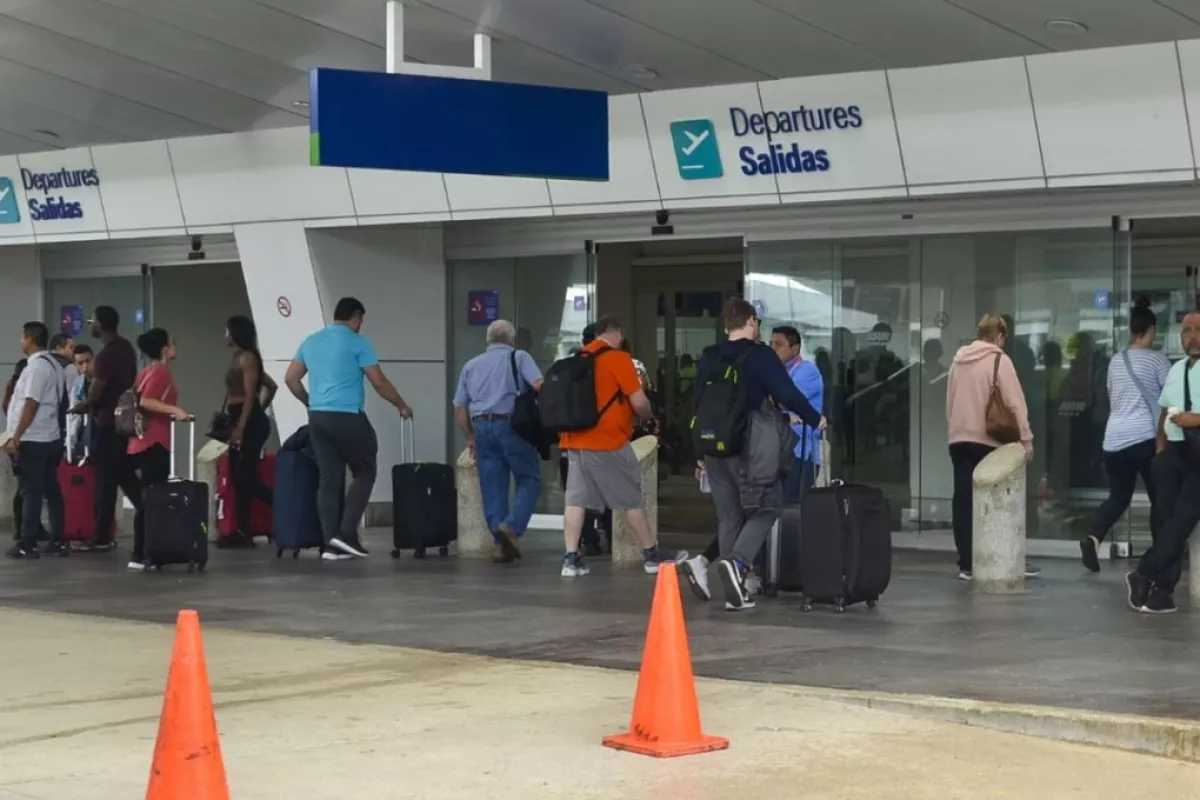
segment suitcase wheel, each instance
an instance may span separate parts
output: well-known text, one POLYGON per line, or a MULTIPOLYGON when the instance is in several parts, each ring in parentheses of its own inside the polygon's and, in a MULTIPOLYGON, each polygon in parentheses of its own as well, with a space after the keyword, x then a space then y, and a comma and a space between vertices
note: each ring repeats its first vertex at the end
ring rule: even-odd
POLYGON ((871 599, 867 600, 866 604, 869 609, 875 609, 878 605, 878 599, 871 599))
POLYGON ((763 593, 766 598, 777 598, 779 593, 778 585, 771 584, 763 586, 763 593))
POLYGON ((277 548, 277 559, 281 559, 283 554, 284 550, 283 548, 277 548))
POLYGON ((187 567, 187 571, 190 575, 191 574, 195 571, 196 566, 193 564, 189 563, 187 567))
POLYGON ((807 597, 804 597, 802 607, 803 612, 807 613, 813 611, 813 603, 811 599, 807 597))
POLYGON ((843 613, 846 609, 845 601, 843 597, 838 597, 833 599, 833 608, 836 613, 843 613))
POLYGON ((448 546, 443 546, 439 548, 439 556, 444 557, 448 557, 449 553, 449 549, 448 546))
POLYGON ((400 555, 400 553, 399 549, 393 549, 390 554, 392 559, 398 559, 400 555))
POLYGON ((297 549, 293 551, 292 559, 298 559, 299 556, 301 551, 297 549))
POLYGON ((424 548, 418 548, 414 550, 414 558, 422 560, 426 558, 426 552, 424 548))
POLYGON ((206 564, 201 563, 196 565, 196 570, 200 573, 204 573, 206 570, 206 564))

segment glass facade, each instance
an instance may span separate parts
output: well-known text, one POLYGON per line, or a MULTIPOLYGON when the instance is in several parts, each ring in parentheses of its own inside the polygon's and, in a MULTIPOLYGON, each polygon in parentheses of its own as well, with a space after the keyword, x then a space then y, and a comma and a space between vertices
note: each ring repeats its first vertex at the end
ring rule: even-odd
MULTIPOLYGON (((449 262, 451 293, 450 377, 449 384, 452 394, 464 364, 486 348, 485 334, 487 322, 471 315, 469 309, 472 293, 495 292, 498 300, 498 317, 512 322, 517 330, 517 346, 531 353, 543 373, 555 361, 581 345, 583 328, 592 320, 595 294, 594 269, 590 257, 582 254, 490 259, 449 262)), ((556 453, 552 460, 542 462, 544 488, 537 509, 538 513, 563 513, 563 497, 556 453)), ((466 446, 462 433, 452 424, 450 452, 456 457, 466 446)))
POLYGON ((1045 538, 1077 538, 1107 488, 1101 448, 1107 412, 1106 375, 1130 292, 1117 235, 1107 229, 919 237, 825 243, 759 243, 748 247, 746 293, 764 313, 765 326, 790 324, 802 331, 804 353, 816 361, 826 379, 826 406, 830 420, 833 475, 882 487, 888 495, 897 530, 949 531, 952 487, 945 413, 947 371, 957 349, 974 338, 977 322, 984 313, 1005 314, 1014 333, 1008 346, 1026 397, 1035 438, 1035 458, 1029 473, 1029 536, 1045 538))

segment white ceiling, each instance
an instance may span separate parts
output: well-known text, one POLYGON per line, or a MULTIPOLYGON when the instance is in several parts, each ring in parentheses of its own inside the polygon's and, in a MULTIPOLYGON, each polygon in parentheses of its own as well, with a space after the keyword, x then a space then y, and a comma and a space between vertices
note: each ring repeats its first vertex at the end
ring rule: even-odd
MULTIPOLYGON (((847 71, 938 64, 1072 49, 1200 37, 1200 0, 412 0, 406 12, 406 51, 410 59, 445 64, 470 65, 472 33, 483 29, 494 34, 493 75, 500 80, 584 87, 622 93, 847 71), (1065 35, 1048 32, 1045 22, 1059 17, 1087 25, 1085 35, 1065 35), (629 68, 651 67, 656 78, 629 68)), ((304 110, 292 104, 307 97, 307 70, 314 66, 383 70, 385 0, 0 0, 0 154, 306 124, 304 110)))

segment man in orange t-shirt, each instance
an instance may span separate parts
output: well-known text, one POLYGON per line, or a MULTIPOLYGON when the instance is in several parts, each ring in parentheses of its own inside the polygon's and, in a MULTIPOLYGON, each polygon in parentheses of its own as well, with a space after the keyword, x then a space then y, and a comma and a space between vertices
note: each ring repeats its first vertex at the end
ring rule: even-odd
POLYGON ((645 420, 653 419, 651 403, 645 394, 631 356, 621 350, 623 336, 619 321, 613 317, 603 317, 595 323, 595 339, 580 351, 594 358, 596 404, 601 413, 597 425, 589 430, 562 433, 560 448, 567 452, 568 468, 565 496, 564 529, 565 552, 561 573, 562 577, 579 577, 590 572, 578 551, 586 509, 625 511, 629 525, 642 547, 645 571, 654 575, 662 563, 680 563, 688 557, 687 553, 670 551, 658 544, 650 528, 643 506, 640 466, 630 443, 636 415, 645 420))

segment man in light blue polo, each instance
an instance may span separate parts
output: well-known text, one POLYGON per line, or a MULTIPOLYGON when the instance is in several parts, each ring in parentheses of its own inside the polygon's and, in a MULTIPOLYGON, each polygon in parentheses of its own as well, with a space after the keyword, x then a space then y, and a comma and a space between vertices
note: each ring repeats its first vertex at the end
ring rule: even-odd
POLYGON ((367 508, 377 474, 377 436, 365 412, 364 375, 379 396, 397 408, 403 418, 412 418, 412 410, 381 370, 371 343, 360 333, 366 310, 359 300, 349 297, 337 301, 333 324, 309 336, 300 347, 284 378, 290 392, 308 408, 310 438, 320 474, 317 504, 326 547, 322 557, 329 561, 353 557, 365 558, 368 554, 356 529, 367 508), (347 467, 353 480, 343 503, 342 489, 347 467), (306 374, 310 380, 308 391, 302 383, 306 374))
MULTIPOLYGON (((792 326, 778 326, 773 328, 770 343, 784 364, 793 383, 805 396, 817 412, 823 412, 823 398, 824 394, 823 377, 815 363, 801 357, 801 338, 798 330, 792 326)), ((797 502, 802 492, 812 487, 821 466, 821 433, 798 422, 793 415, 793 430, 798 438, 795 450, 796 460, 784 481, 783 494, 785 502, 797 502)))
POLYGON ((542 489, 539 455, 534 446, 513 429, 511 422, 517 396, 528 390, 539 391, 544 380, 530 353, 515 348, 516 332, 510 321, 498 320, 488 326, 486 334, 487 349, 463 366, 453 400, 456 421, 476 461, 485 516, 495 542, 493 560, 497 563, 508 563, 521 558, 519 540, 527 528, 542 489), (511 509, 509 502, 510 473, 515 480, 516 490, 511 509))

